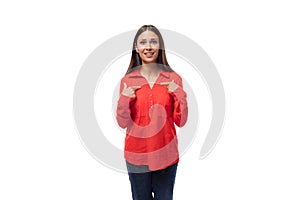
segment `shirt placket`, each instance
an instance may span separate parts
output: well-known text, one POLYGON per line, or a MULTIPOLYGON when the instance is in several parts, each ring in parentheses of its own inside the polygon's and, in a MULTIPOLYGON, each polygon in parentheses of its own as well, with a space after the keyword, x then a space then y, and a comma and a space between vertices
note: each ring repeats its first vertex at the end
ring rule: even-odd
POLYGON ((153 111, 153 103, 154 105, 153 98, 153 93, 150 89, 149 96, 149 105, 150 117, 152 115, 153 111))

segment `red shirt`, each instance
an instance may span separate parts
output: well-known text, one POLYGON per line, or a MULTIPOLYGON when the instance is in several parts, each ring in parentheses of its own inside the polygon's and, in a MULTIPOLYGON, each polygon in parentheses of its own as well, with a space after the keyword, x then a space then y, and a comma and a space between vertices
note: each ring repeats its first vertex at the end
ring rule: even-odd
POLYGON ((174 123, 179 127, 183 127, 187 120, 188 110, 186 98, 186 94, 182 87, 182 78, 175 72, 161 71, 152 88, 150 86, 145 78, 140 73, 140 69, 136 69, 122 78, 120 85, 120 94, 117 109, 117 121, 120 127, 127 128, 126 131, 124 154, 125 159, 129 162, 136 165, 148 165, 150 170, 156 170, 163 169, 179 161, 178 142, 174 123), (127 87, 134 86, 141 86, 140 89, 135 90, 135 98, 128 97, 121 94, 124 86, 123 82, 127 84, 127 87), (169 93, 167 87, 159 84, 162 82, 169 82, 173 80, 179 87, 173 92, 169 93))

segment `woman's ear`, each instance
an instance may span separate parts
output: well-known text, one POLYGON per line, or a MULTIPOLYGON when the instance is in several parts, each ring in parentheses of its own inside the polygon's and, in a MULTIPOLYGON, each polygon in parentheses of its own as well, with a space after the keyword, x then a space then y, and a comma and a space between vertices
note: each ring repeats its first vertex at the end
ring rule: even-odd
POLYGON ((135 49, 137 53, 139 53, 138 50, 137 46, 135 46, 135 49))

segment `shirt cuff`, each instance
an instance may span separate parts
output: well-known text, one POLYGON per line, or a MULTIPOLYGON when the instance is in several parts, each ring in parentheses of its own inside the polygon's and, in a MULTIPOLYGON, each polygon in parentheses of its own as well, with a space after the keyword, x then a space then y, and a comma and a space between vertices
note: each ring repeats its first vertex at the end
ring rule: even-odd
POLYGON ((133 101, 133 98, 126 96, 121 93, 119 99, 119 103, 125 105, 125 104, 128 105, 131 101, 132 99, 133 101))
POLYGON ((186 94, 182 87, 178 86, 172 93, 171 91, 171 95, 180 100, 181 99, 186 98, 186 94))

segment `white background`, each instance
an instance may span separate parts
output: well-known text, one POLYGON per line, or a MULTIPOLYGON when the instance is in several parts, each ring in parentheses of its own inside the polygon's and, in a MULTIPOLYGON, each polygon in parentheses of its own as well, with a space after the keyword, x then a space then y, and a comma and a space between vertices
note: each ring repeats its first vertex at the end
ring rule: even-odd
POLYGON ((77 133, 73 118, 72 107, 72 98, 76 77, 85 59, 98 45, 117 34, 137 28, 144 24, 153 24, 160 28, 169 29, 183 34, 198 43, 208 54, 216 65, 224 84, 226 96, 226 119, 221 138, 212 153, 205 160, 197 160, 201 145, 195 142, 190 150, 181 160, 178 170, 173 200, 190 199, 218 200, 223 199, 239 200, 256 199, 299 199, 300 171, 299 154, 300 150, 299 123, 300 116, 299 73, 300 62, 299 57, 300 50, 299 7, 296 0, 276 1, 259 0, 245 1, 179 1, 107 1, 103 4, 99 1, 0 1, 0 95, 0 160, 0 199, 116 199, 130 199, 130 187, 127 175, 119 173, 105 167, 92 158, 82 145, 77 133))

